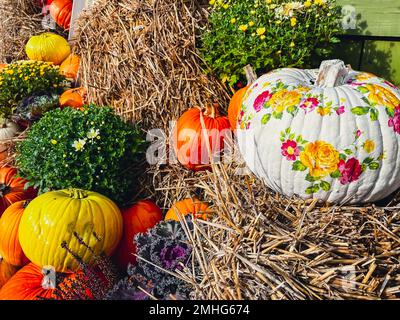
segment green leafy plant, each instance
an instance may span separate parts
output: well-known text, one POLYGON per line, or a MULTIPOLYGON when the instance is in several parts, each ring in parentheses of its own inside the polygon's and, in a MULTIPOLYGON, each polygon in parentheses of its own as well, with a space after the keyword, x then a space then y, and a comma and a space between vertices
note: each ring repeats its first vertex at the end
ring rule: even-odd
POLYGON ((132 196, 132 189, 135 183, 135 163, 143 150, 144 142, 137 129, 123 122, 109 107, 85 106, 83 111, 71 108, 50 110, 37 122, 30 129, 26 139, 17 146, 17 164, 20 169, 20 175, 29 179, 30 183, 36 187, 42 192, 73 187, 99 192, 122 205, 132 196))
POLYGON ((37 61, 18 61, 8 65, 0 71, 0 117, 9 117, 14 111, 18 104, 26 98, 35 94, 38 95, 43 94, 62 93, 66 84, 65 77, 59 73, 59 67, 47 62, 37 61))
POLYGON ((335 36, 340 30, 340 10, 333 0, 308 0, 298 1, 276 0, 210 0, 210 7, 209 25, 203 34, 201 51, 204 59, 209 65, 211 70, 225 82, 228 81, 232 86, 240 80, 244 79, 243 67, 250 63, 257 72, 264 72, 283 67, 304 67, 313 66, 321 57, 326 58, 330 53, 334 43, 339 41, 335 36))

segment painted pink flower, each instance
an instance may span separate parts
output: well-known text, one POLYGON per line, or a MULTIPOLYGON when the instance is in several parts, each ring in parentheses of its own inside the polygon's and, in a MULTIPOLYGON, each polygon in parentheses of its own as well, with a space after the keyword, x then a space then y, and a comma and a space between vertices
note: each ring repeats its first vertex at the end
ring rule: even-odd
POLYGON ((359 138, 360 137, 362 133, 360 129, 357 129, 356 132, 356 137, 359 138))
POLYGON ((400 106, 398 106, 395 108, 394 117, 389 119, 388 123, 389 127, 393 127, 394 131, 398 134, 400 134, 400 106))
POLYGON ((256 99, 255 99, 253 107, 256 112, 259 112, 263 107, 265 103, 269 101, 272 96, 272 95, 269 90, 262 92, 256 99))
POLYGON ((344 185, 352 182, 358 180, 362 172, 362 170, 361 166, 359 162, 355 157, 349 159, 345 162, 344 160, 340 160, 338 165, 338 169, 341 174, 340 183, 344 185))
POLYGON ((306 113, 309 112, 313 111, 318 105, 319 103, 318 99, 313 97, 310 97, 303 101, 303 102, 300 106, 306 113))
POLYGON ((246 125, 246 130, 248 130, 250 128, 251 122, 248 122, 246 125))
POLYGON ((292 140, 287 140, 287 141, 283 143, 281 147, 282 153, 282 155, 286 157, 287 160, 291 161, 295 161, 298 156, 300 155, 300 151, 298 147, 296 142, 292 140))
POLYGON ((245 114, 243 110, 241 110, 238 117, 238 123, 241 124, 243 120, 244 114, 245 114))
POLYGON ((341 115, 341 114, 345 113, 345 107, 343 106, 341 106, 335 110, 337 114, 337 115, 341 115))

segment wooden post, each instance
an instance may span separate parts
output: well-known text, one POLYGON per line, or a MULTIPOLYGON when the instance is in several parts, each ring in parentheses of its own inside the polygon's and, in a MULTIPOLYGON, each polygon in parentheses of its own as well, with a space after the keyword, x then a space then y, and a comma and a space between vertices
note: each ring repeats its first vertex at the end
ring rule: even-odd
POLYGON ((83 9, 93 4, 94 0, 74 0, 73 3, 71 19, 69 34, 68 40, 71 41, 73 37, 75 30, 75 22, 76 20, 79 16, 83 9))

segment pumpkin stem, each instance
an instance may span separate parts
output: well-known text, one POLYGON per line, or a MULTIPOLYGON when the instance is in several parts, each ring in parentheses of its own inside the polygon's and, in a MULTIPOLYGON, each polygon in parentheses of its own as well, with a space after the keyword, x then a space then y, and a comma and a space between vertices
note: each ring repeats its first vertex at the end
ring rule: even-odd
POLYGON ((338 59, 332 60, 326 60, 321 63, 317 76, 316 85, 325 88, 330 87, 334 87, 343 85, 346 83, 346 79, 348 74, 351 69, 345 65, 343 61, 338 59))
POLYGON ((245 66, 244 69, 247 81, 247 84, 248 86, 255 82, 257 79, 257 75, 254 70, 250 64, 249 64, 245 66))
POLYGON ((27 209, 26 208, 32 200, 25 200, 24 204, 22 206, 23 209, 27 209))
POLYGON ((214 105, 208 105, 203 112, 204 115, 208 117, 213 118, 219 117, 219 110, 218 112, 219 104, 217 103, 212 104, 214 105))
POLYGON ((9 193, 11 188, 7 185, 2 183, 1 185, 0 183, 0 197, 2 197, 6 195, 8 193, 9 193))
POLYGON ((69 196, 74 199, 83 199, 88 197, 87 193, 83 190, 79 189, 70 189, 69 192, 69 196))

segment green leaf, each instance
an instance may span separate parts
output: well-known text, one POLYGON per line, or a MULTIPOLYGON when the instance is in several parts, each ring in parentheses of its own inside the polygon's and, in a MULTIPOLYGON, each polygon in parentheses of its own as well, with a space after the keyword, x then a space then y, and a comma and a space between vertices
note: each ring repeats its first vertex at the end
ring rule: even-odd
POLYGON ((364 159, 362 163, 367 165, 373 162, 375 160, 373 158, 369 157, 368 157, 364 159))
POLYGON ((341 174, 339 170, 337 170, 333 172, 330 174, 331 177, 335 179, 341 177, 341 174))
POLYGON ((266 124, 268 123, 271 117, 271 114, 265 114, 262 118, 261 123, 265 125, 266 124))
POLYGON ((282 114, 282 112, 278 112, 274 111, 272 115, 275 119, 282 119, 283 112, 282 114))
POLYGON ((320 185, 321 189, 325 191, 329 191, 331 189, 331 185, 327 182, 325 181, 321 181, 320 185))
POLYGON ((379 112, 376 108, 371 108, 370 111, 370 118, 373 122, 374 121, 378 120, 379 112))
POLYGON ((390 108, 386 108, 386 113, 387 113, 389 117, 394 117, 394 112, 395 114, 394 109, 390 108))
POLYGON ((296 113, 298 109, 297 110, 297 106, 291 106, 287 108, 287 112, 294 116, 296 113))
POLYGON ((289 140, 294 140, 295 137, 295 133, 291 133, 289 136, 289 140))
POLYGON ((345 155, 349 155, 353 154, 353 151, 350 149, 346 149, 343 151, 347 154, 345 155))
POLYGON ((313 177, 309 174, 307 174, 305 179, 307 180, 305 181, 314 182, 317 180, 317 179, 313 177))
POLYGON ((346 161, 347 157, 345 154, 341 153, 339 155, 339 159, 345 161, 346 161))
POLYGON ((308 168, 300 161, 298 160, 293 163, 292 170, 297 171, 304 171, 308 168))
POLYGON ((351 111, 353 114, 361 116, 361 115, 365 115, 370 111, 370 107, 363 107, 359 106, 361 107, 355 107, 351 109, 351 111))
POLYGON ((296 142, 301 143, 302 141, 302 135, 298 135, 296 138, 296 142))
POLYGON ((306 189, 305 192, 306 194, 310 194, 317 193, 319 191, 320 187, 317 183, 316 185, 311 186, 306 189))
POLYGON ((379 169, 380 165, 378 162, 373 162, 369 164, 368 168, 371 170, 375 170, 379 169))
POLYGON ((369 91, 366 87, 360 86, 357 88, 361 93, 365 94, 369 93, 369 91))

